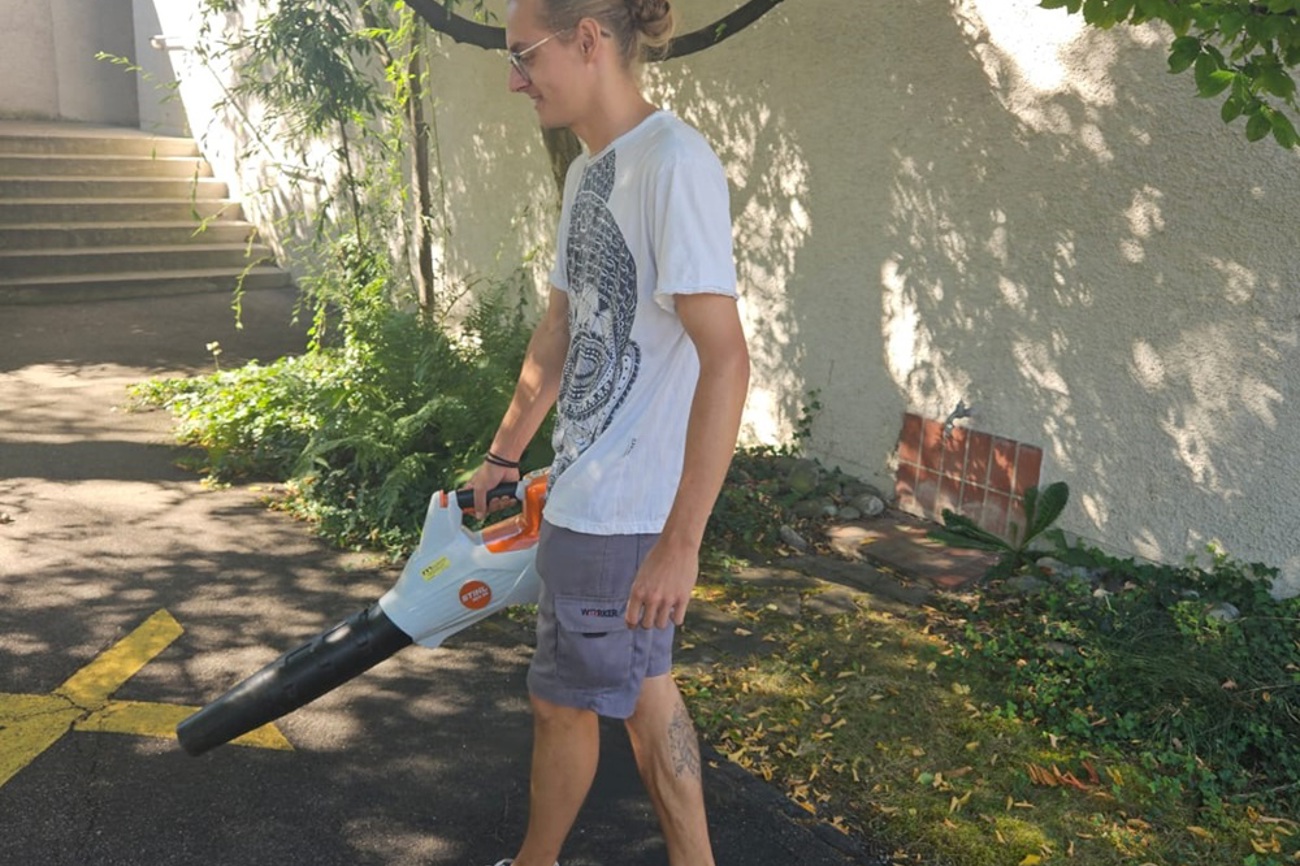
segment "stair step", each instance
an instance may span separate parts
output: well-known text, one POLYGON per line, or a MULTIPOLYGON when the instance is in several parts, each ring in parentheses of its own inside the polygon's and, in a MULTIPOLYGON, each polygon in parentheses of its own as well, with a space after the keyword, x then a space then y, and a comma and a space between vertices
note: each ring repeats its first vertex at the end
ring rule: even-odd
POLYGON ((255 234, 255 228, 246 222, 230 220, 215 220, 202 227, 195 219, 168 222, 28 224, 8 226, 0 224, 0 251, 6 251, 155 245, 159 246, 197 243, 244 244, 255 234))
POLYGON ((136 273, 160 270, 184 270, 245 267, 260 262, 274 264, 274 256, 268 247, 257 245, 250 247, 243 244, 200 244, 105 248, 56 249, 35 251, 20 250, 0 252, 0 280, 45 276, 53 277, 83 274, 136 273))
POLYGON ((80 198, 84 199, 173 198, 220 199, 227 195, 227 184, 214 178, 180 179, 73 177, 31 177, 27 178, 0 178, 0 198, 80 198))
POLYGON ((13 154, 66 154, 154 156, 167 157, 195 157, 200 154, 197 145, 190 139, 155 136, 144 134, 71 134, 56 132, 46 135, 9 132, 0 127, 0 153, 13 154))
POLYGON ((60 303, 109 299, 118 299, 233 291, 240 284, 241 274, 243 290, 273 289, 293 286, 288 272, 272 267, 256 267, 246 271, 228 268, 176 270, 172 271, 11 279, 0 278, 0 304, 27 304, 60 303))
POLYGON ((60 177, 123 178, 128 177, 175 178, 212 177, 211 167, 202 158, 194 156, 174 156, 155 157, 144 155, 26 154, 7 154, 0 151, 0 177, 9 178, 38 177, 60 177))
POLYGON ((192 199, 181 197, 164 199, 118 198, 89 201, 82 199, 0 199, 0 225, 20 225, 71 222, 81 223, 90 222, 122 223, 127 222, 174 222, 198 219, 215 219, 243 220, 242 208, 238 203, 220 199, 192 199))
POLYGON ((0 120, 0 304, 58 303, 207 292, 292 287, 292 275, 274 265, 273 255, 265 245, 254 244, 255 229, 244 220, 240 203, 227 200, 228 186, 217 180, 192 139, 154 135, 134 129, 81 123, 0 120))

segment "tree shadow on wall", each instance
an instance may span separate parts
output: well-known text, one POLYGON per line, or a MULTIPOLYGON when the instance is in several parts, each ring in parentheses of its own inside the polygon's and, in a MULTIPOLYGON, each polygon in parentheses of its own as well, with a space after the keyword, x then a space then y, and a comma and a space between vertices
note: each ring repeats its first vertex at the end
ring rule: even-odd
MULTIPOLYGON (((1300 463, 1259 460, 1261 452, 1300 416, 1284 399, 1297 343, 1295 269, 1276 256, 1287 232, 1281 181, 1268 175, 1279 167, 1300 174, 1280 153, 1247 148, 1238 129, 1223 128, 1212 105, 1194 102, 1190 82, 1166 74, 1163 42, 1143 30, 1089 31, 1057 50, 1067 75, 1053 89, 1036 88, 1019 57, 1008 52, 965 0, 944 9, 933 3, 914 5, 933 19, 927 32, 946 65, 943 77, 922 66, 893 65, 888 93, 909 96, 888 107, 893 121, 906 131, 892 144, 886 255, 881 265, 886 343, 909 349, 910 363, 893 360, 899 391, 909 406, 945 406, 962 396, 982 409, 985 423, 1046 447, 1049 473, 1069 479, 1082 505, 1069 518, 1072 530, 1127 542, 1145 556, 1181 558, 1185 548, 1227 527, 1182 524, 1189 513, 1224 513, 1243 498, 1265 497, 1300 480, 1300 463), (1255 205, 1249 216, 1218 206, 1247 199, 1255 205)), ((1232 527, 1236 544, 1263 547, 1255 529, 1232 527)))

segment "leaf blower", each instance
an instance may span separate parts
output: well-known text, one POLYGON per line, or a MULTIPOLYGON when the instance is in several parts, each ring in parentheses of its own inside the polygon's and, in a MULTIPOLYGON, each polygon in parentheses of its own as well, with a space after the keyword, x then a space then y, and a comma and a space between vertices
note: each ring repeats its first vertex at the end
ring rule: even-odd
POLYGON ((463 510, 472 507, 472 491, 438 492, 431 497, 418 547, 408 559, 397 582, 379 601, 286 653, 177 725, 177 739, 188 754, 196 756, 299 708, 376 665, 412 643, 435 649, 452 635, 509 605, 537 602, 540 582, 533 565, 546 489, 545 469, 488 492, 489 500, 507 496, 523 503, 522 513, 473 532, 462 525, 463 510))

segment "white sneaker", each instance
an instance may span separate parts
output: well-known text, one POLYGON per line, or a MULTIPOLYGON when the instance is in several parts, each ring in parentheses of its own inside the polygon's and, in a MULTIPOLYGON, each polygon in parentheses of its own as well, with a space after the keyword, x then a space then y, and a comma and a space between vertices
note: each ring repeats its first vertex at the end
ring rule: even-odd
MULTIPOLYGON (((494 865, 497 866, 509 866, 513 863, 513 859, 503 859, 494 865)), ((558 861, 554 866, 559 866, 558 861)))

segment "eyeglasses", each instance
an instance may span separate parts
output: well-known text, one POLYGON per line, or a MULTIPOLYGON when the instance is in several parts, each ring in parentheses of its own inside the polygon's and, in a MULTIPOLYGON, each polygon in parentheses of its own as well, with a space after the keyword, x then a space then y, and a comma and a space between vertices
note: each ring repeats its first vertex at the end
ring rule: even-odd
POLYGON ((519 74, 526 84, 531 85, 532 81, 526 66, 524 58, 532 52, 549 41, 563 34, 570 32, 573 28, 569 28, 549 35, 530 45, 520 50, 508 52, 508 58, 511 65, 519 74))

